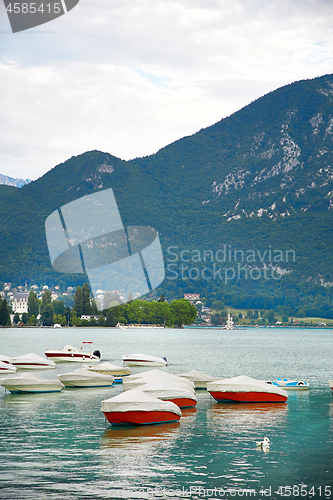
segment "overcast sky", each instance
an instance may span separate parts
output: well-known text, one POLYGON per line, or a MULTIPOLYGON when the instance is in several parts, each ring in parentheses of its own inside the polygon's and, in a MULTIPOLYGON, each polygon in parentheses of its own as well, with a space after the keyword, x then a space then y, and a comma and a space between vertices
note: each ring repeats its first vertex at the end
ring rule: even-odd
POLYGON ((333 0, 81 0, 77 6, 65 15, 51 22, 29 30, 13 34, 3 4, 0 0, 0 104, 1 122, 0 173, 14 177, 36 179, 53 167, 71 157, 93 149, 104 151, 124 159, 128 159, 151 154, 174 141, 210 125, 231 114, 257 98, 288 83, 333 72, 333 0))

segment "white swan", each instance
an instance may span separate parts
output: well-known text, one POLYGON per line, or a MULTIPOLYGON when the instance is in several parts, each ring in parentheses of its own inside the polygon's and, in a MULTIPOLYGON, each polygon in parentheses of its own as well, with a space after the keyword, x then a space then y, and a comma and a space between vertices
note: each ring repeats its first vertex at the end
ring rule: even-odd
POLYGON ((256 442, 257 448, 265 449, 269 448, 270 444, 270 442, 269 438, 265 437, 264 438, 262 441, 256 442))

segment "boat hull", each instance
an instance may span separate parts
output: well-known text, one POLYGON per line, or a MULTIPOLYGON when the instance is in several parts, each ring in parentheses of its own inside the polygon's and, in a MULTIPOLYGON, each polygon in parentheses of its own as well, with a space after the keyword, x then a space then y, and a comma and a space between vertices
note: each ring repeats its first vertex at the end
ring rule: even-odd
POLYGON ((80 388, 104 387, 110 387, 113 385, 113 381, 111 382, 107 382, 95 381, 97 382, 91 381, 67 381, 63 379, 60 379, 62 383, 65 387, 80 388))
POLYGON ((35 385, 27 386, 12 386, 9 384, 4 385, 4 386, 9 392, 14 393, 48 393, 61 392, 62 387, 54 386, 51 387, 35 385))
POLYGON ((105 416, 109 423, 113 425, 143 425, 158 424, 165 423, 176 422, 180 420, 180 416, 172 412, 166 411, 141 411, 129 410, 131 411, 119 412, 103 412, 105 416))
POLYGON ((45 364, 41 363, 15 363, 16 368, 18 369, 31 370, 49 369, 53 369, 56 367, 50 365, 46 363, 45 364))
POLYGON ((165 362, 152 361, 136 360, 124 360, 124 363, 128 366, 141 366, 156 367, 160 367, 167 366, 167 363, 165 362))
POLYGON ((286 396, 274 393, 262 392, 246 392, 225 392, 219 391, 215 392, 210 390, 210 393, 214 399, 218 402, 236 402, 245 403, 243 402, 252 403, 277 403, 286 402, 287 398, 286 396))
POLYGON ((1 362, 0 360, 0 376, 3 374, 9 374, 16 373, 17 370, 16 366, 9 363, 1 362))
POLYGON ((165 399, 163 398, 164 401, 169 401, 175 404, 180 408, 186 408, 195 407, 197 403, 198 402, 194 400, 189 398, 181 398, 169 399, 165 399))
POLYGON ((284 390, 308 390, 309 388, 309 386, 307 385, 300 386, 294 385, 286 385, 274 384, 275 386, 280 388, 284 390))
POLYGON ((64 353, 58 352, 46 351, 45 354, 47 357, 55 362, 77 362, 84 363, 82 362, 96 363, 100 363, 100 358, 92 354, 88 354, 77 352, 79 353, 72 352, 64 353))

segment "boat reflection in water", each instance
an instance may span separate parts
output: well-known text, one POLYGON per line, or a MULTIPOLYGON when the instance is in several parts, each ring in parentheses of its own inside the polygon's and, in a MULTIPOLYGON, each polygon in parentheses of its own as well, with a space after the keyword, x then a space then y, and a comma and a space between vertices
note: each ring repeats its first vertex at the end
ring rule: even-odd
POLYGON ((247 434, 259 430, 261 434, 266 432, 266 435, 271 428, 273 430, 277 425, 282 426, 284 418, 287 424, 288 406, 282 403, 254 403, 250 404, 244 403, 238 403, 234 405, 227 403, 216 403, 211 405, 207 410, 207 425, 219 426, 221 431, 228 433, 243 433, 247 434))
POLYGON ((120 448, 131 448, 136 445, 140 446, 140 444, 149 442, 154 443, 168 440, 173 437, 175 437, 179 434, 180 428, 179 422, 175 422, 171 423, 165 423, 157 425, 145 426, 120 426, 107 428, 102 435, 101 442, 101 447, 120 448))
POLYGON ((132 465, 139 468, 143 465, 142 459, 160 453, 165 449, 170 447, 172 442, 180 435, 180 426, 179 422, 168 423, 160 424, 156 426, 152 425, 148 426, 139 426, 113 427, 105 430, 101 438, 101 449, 108 449, 108 455, 111 454, 116 460, 119 455, 119 448, 127 452, 126 456, 128 460, 131 455, 140 456, 140 463, 132 465))

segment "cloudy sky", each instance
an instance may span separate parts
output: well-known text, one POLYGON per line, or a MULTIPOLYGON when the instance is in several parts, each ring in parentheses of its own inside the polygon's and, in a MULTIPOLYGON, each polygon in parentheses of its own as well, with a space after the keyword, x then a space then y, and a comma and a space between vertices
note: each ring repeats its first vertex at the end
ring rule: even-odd
POLYGON ((13 34, 3 4, 0 0, 0 108, 1 120, 0 173, 14 177, 36 179, 54 166, 75 155, 94 149, 106 151, 125 160, 151 154, 170 143, 210 125, 231 114, 262 95, 294 81, 333 73, 333 0, 81 0, 77 6, 65 15, 51 22, 29 30, 13 34))

